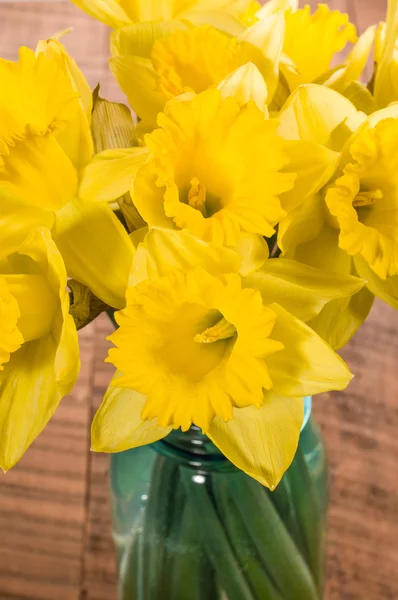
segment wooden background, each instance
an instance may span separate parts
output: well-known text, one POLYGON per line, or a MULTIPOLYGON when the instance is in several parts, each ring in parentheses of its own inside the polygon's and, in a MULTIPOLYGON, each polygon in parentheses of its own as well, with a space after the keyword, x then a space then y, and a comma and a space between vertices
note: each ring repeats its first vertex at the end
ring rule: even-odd
MULTIPOLYGON (((80 334, 83 367, 79 381, 72 395, 64 399, 51 423, 17 466, 6 475, 0 475, 0 600, 116 600, 116 573, 110 529, 107 474, 108 462, 106 455, 89 453, 89 424, 111 376, 112 367, 103 363, 107 350, 106 334, 111 330, 106 318, 100 318, 80 334)), ((328 447, 332 478, 332 498, 330 511, 327 600, 398 600, 398 321, 396 312, 377 302, 369 319, 343 353, 356 377, 348 391, 318 397, 315 403, 315 412, 323 430, 328 447)), ((103 97, 120 100, 120 94, 107 68, 109 30, 68 3, 4 3, 0 1, 0 56, 14 60, 20 45, 35 46, 37 40, 71 26, 75 29, 64 41, 93 86, 100 80, 103 97)), ((349 12, 360 31, 373 22, 383 19, 386 0, 335 0, 329 5, 349 12)))

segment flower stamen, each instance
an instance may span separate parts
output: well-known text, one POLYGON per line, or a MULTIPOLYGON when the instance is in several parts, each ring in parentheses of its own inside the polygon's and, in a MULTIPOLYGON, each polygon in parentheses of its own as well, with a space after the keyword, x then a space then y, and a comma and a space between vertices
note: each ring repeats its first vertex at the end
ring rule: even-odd
POLYGON ((202 216, 207 216, 206 205, 206 187, 200 182, 198 178, 193 177, 190 182, 191 187, 188 193, 188 203, 191 207, 196 209, 200 211, 204 215, 202 216))
POLYGON ((377 189, 378 190, 362 191, 357 194, 353 201, 353 206, 356 208, 373 205, 377 200, 382 198, 383 194, 381 190, 377 189))
POLYGON ((230 323, 223 317, 212 327, 206 329, 202 334, 197 334, 194 338, 194 342, 201 343, 210 344, 222 339, 226 339, 236 336, 237 331, 234 325, 230 323))

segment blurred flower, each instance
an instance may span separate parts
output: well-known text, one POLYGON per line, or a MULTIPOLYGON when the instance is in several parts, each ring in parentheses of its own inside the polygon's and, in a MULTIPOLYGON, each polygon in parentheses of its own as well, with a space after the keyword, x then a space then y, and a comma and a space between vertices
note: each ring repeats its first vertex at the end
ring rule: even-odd
POLYGON ((265 86, 267 91, 266 98, 272 99, 277 86, 279 74, 279 62, 283 42, 284 22, 282 14, 271 15, 243 31, 238 35, 232 36, 207 25, 195 27, 179 23, 172 26, 166 22, 154 28, 151 24, 139 28, 128 28, 115 31, 112 35, 111 46, 114 57, 110 60, 110 65, 122 89, 126 94, 133 109, 149 128, 155 126, 157 114, 164 109, 166 101, 185 92, 193 92, 198 93, 221 85, 224 79, 243 65, 250 63, 256 66, 263 79, 259 84, 265 86))

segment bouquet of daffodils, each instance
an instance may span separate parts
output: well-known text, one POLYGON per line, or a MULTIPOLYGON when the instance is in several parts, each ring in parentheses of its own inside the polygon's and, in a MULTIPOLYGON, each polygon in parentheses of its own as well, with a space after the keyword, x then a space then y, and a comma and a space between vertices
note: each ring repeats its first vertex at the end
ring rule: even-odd
POLYGON ((36 50, 21 47, 18 61, 0 60, 0 464, 4 471, 15 465, 52 416, 62 398, 72 390, 79 372, 78 330, 104 311, 114 314, 116 325, 108 360, 116 371, 92 425, 92 446, 95 451, 117 452, 158 441, 175 429, 200 428, 232 463, 268 488, 275 488, 294 457, 303 419, 303 396, 344 389, 353 377, 337 353, 366 319, 375 296, 398 308, 398 0, 390 0, 386 22, 369 28, 358 38, 348 17, 321 4, 312 15, 308 6, 299 10, 297 0, 271 0, 263 6, 249 0, 125 0, 75 0, 80 7, 112 27, 110 66, 130 106, 107 102, 98 88, 93 92, 60 41, 62 34, 38 43, 36 50), (375 69, 367 84, 361 74, 372 55, 375 69), (334 59, 349 43, 351 50, 341 65, 334 59))

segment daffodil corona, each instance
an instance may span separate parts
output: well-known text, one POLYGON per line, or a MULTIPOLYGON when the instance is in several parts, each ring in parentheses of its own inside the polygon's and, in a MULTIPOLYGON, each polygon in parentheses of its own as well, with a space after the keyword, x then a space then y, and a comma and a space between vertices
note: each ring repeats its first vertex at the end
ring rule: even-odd
POLYGON ((129 290, 127 309, 118 316, 120 327, 111 338, 118 348, 110 351, 110 359, 124 375, 118 381, 118 385, 130 387, 141 393, 150 394, 142 414, 143 419, 156 419, 163 428, 170 426, 187 430, 193 422, 206 433, 214 416, 219 415, 226 421, 231 420, 233 407, 256 406, 260 408, 263 402, 263 389, 270 389, 272 385, 265 357, 283 349, 283 343, 272 339, 272 331, 277 315, 272 309, 263 306, 260 293, 252 289, 242 289, 240 276, 232 274, 216 279, 201 268, 183 273, 177 272, 153 282, 145 282, 129 290))
POLYGON ((245 231, 270 236, 274 233, 274 227, 284 214, 278 196, 292 187, 294 175, 281 172, 287 161, 283 148, 283 140, 276 135, 277 122, 265 119, 263 114, 254 103, 241 107, 232 97, 223 100, 218 90, 211 90, 189 98, 170 101, 158 120, 160 127, 146 137, 146 143, 151 153, 149 161, 139 169, 132 185, 132 198, 141 215, 150 226, 166 226, 187 229, 202 239, 219 244, 236 245, 241 231, 245 231))

